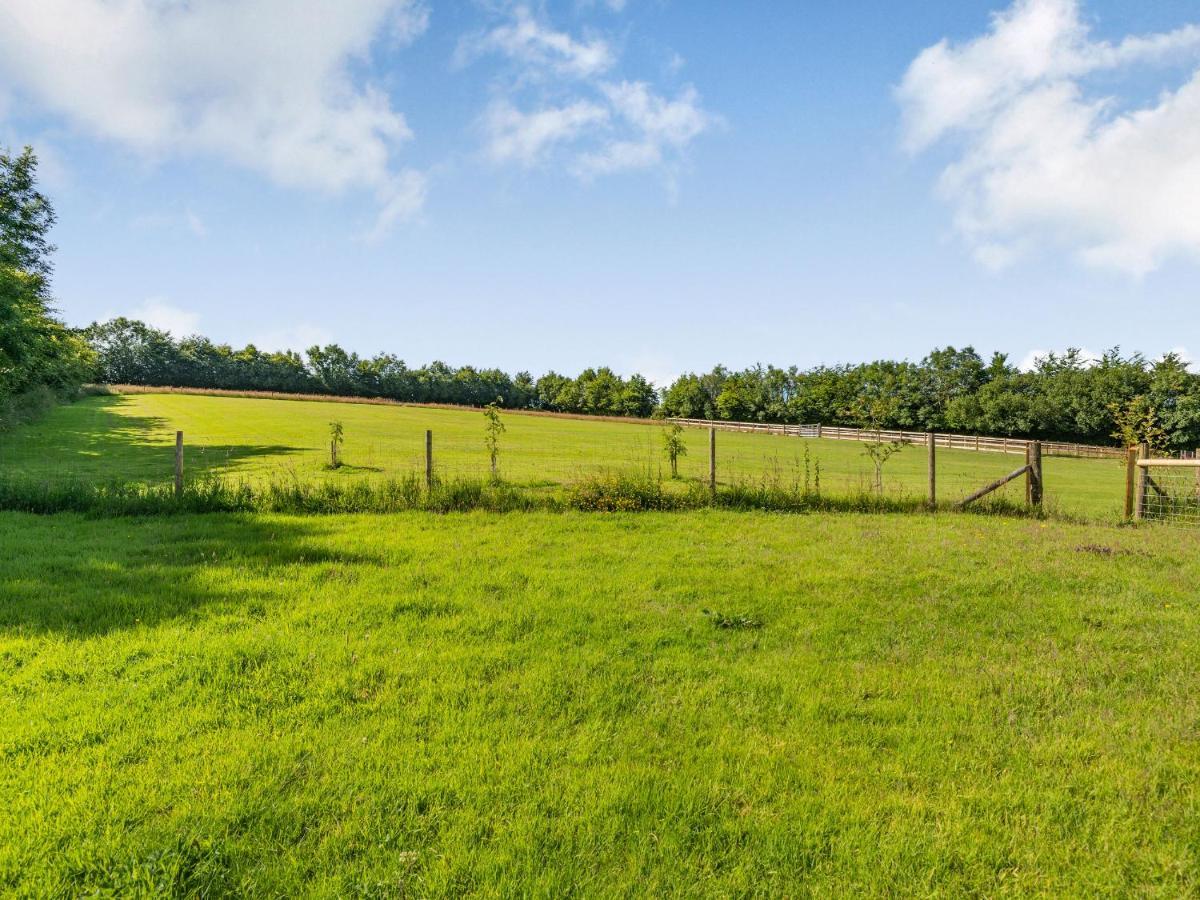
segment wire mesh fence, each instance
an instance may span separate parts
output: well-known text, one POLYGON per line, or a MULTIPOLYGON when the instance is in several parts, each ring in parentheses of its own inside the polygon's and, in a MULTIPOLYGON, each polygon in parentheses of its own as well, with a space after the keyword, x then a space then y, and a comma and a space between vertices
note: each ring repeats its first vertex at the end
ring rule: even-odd
POLYGON ((1191 526, 1200 525, 1200 460, 1193 459, 1164 460, 1146 459, 1138 463, 1140 476, 1137 482, 1137 488, 1140 494, 1137 506, 1138 517, 1142 519, 1191 526))

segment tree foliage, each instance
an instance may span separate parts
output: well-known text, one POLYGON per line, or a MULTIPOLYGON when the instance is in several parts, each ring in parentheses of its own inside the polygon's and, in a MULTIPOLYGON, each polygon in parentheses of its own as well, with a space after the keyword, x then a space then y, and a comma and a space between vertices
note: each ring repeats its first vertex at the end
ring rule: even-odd
POLYGON ((860 426, 863 401, 887 397, 887 411, 871 418, 882 428, 929 430, 1108 444, 1119 427, 1116 414, 1135 400, 1155 411, 1167 450, 1200 446, 1200 379, 1176 353, 1151 362, 1139 354, 1124 357, 1117 347, 1091 362, 1077 349, 1043 357, 1032 371, 1017 371, 1001 353, 985 361, 972 347, 936 349, 918 363, 887 361, 799 370, 757 366, 736 372, 719 366, 705 374, 685 373, 663 392, 660 413, 669 417, 860 426))
POLYGON ((47 236, 56 219, 50 202, 36 187, 37 160, 31 148, 26 148, 19 156, 0 151, 0 424, 5 423, 23 395, 40 390, 61 393, 78 387, 87 377, 91 364, 90 353, 82 339, 64 326, 54 315, 50 290, 53 248, 47 236))
POLYGON ((640 374, 624 378, 608 368, 587 369, 575 379, 552 372, 535 381, 527 371, 512 376, 496 368, 452 367, 440 361, 412 369, 402 359, 386 353, 365 359, 336 345, 312 346, 302 355, 293 351, 265 352, 249 344, 240 351, 197 335, 179 339, 137 320, 118 318, 84 328, 83 334, 96 354, 95 379, 100 383, 270 391, 389 398, 405 402, 454 404, 481 407, 493 403, 500 407, 601 415, 650 417, 659 403, 656 389, 640 374))

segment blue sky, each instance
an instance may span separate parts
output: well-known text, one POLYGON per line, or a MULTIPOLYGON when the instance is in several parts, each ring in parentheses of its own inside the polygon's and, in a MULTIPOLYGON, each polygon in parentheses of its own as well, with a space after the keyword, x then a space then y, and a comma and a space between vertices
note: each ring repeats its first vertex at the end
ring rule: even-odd
POLYGON ((395 0, 7 0, 0 10, 0 143, 35 145, 59 213, 56 291, 62 316, 75 325, 121 313, 230 342, 275 348, 333 341, 365 354, 386 350, 409 360, 571 372, 602 363, 662 381, 685 370, 767 363, 804 366, 883 357, 918 358, 935 345, 970 344, 1020 360, 1045 349, 1200 350, 1194 305, 1200 235, 1200 29, 1194 4, 1161 0, 1153 4, 1035 0, 988 2, 725 3, 675 0, 573 0, 539 3, 395 0))

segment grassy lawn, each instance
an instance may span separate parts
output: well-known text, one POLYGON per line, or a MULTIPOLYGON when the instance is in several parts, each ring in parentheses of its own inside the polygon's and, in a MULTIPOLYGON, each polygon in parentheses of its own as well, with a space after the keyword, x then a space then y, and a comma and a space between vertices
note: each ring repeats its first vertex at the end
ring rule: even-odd
MULTIPOLYGON (((112 520, 0 513, 0 893, 44 896, 101 893, 420 896, 989 894, 1184 895, 1200 891, 1200 610, 1200 536, 1185 530, 1089 526, 965 516, 798 516, 704 512, 681 514, 404 515, 387 517, 178 516, 112 520)), ((65 414, 127 415, 95 402, 65 414)))
MULTIPOLYGON (((424 430, 433 429, 437 469, 445 476, 482 477, 489 467, 483 441, 483 417, 478 411, 164 394, 94 397, 57 409, 44 421, 0 436, 0 473, 103 481, 130 480, 165 483, 172 477, 174 432, 184 430, 188 472, 215 471, 251 479, 285 473, 304 478, 372 478, 424 471, 424 430), (341 457, 350 465, 333 474, 327 472, 329 422, 342 421, 346 435, 341 457)), ((506 414, 500 468, 505 479, 552 489, 598 468, 666 469, 659 426, 506 414)), ((787 482, 803 480, 807 450, 811 478, 819 465, 822 491, 833 494, 869 490, 872 468, 859 443, 722 432, 718 434, 718 477, 723 481, 777 477, 787 482)), ((1122 511, 1124 471, 1119 461, 1046 458, 1045 475, 1049 507, 1076 516, 1115 521, 1122 511)), ((947 501, 962 497, 1024 463, 1017 455, 940 450, 938 476, 940 497, 947 501)), ((885 490, 923 497, 927 484, 925 447, 907 447, 885 465, 885 490)), ((681 473, 685 478, 708 479, 708 434, 703 429, 689 429, 681 473)), ((1012 500, 1023 498, 1023 480, 1004 489, 1012 500)))

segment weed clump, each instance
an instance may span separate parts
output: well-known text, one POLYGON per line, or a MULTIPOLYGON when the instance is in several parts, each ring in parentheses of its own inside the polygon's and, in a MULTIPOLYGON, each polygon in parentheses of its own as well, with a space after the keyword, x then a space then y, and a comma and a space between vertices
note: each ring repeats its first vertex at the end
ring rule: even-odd
POLYGON ((723 630, 757 630, 763 627, 763 620, 748 614, 729 614, 718 611, 705 610, 701 612, 712 624, 715 628, 723 630))

